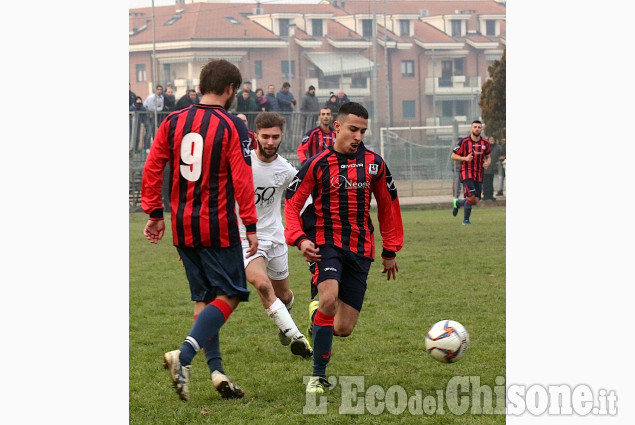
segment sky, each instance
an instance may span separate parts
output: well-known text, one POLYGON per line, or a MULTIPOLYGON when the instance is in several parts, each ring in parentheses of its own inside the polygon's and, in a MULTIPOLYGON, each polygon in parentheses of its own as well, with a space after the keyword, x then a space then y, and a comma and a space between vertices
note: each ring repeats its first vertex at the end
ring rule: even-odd
MULTIPOLYGON (((274 3, 289 4, 293 3, 300 4, 316 4, 321 0, 261 0, 261 4, 268 4, 274 3)), ((129 8, 152 7, 152 0, 128 0, 129 4, 129 8)), ((154 0, 154 7, 161 6, 171 5, 175 4, 175 0, 154 0)), ((229 0, 230 3, 256 3, 256 0, 229 0)), ((186 4, 191 2, 191 0, 186 0, 186 4)))

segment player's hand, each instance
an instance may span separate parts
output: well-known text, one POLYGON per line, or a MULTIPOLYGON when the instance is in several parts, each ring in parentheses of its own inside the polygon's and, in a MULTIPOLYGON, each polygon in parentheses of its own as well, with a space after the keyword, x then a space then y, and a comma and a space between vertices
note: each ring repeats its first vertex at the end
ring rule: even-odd
POLYGON ((258 234, 254 233, 252 234, 248 234, 247 233, 246 238, 249 244, 249 249, 247 250, 246 257, 247 258, 256 254, 258 247, 258 240, 257 235, 258 234))
POLYGON ((317 262, 321 260, 321 256, 319 253, 319 248, 316 248, 313 242, 308 239, 304 239, 300 244, 299 247, 301 251, 304 258, 309 262, 317 262))
POLYGON ((396 260, 396 256, 395 258, 389 259, 382 258, 382 262, 383 268, 382 273, 387 273, 387 280, 391 280, 391 275, 393 280, 396 280, 396 274, 398 271, 398 266, 396 260))
POLYGON ((466 162, 469 162, 473 160, 473 156, 474 157, 472 152, 470 152, 467 157, 464 158, 466 158, 466 162))
POLYGON ((148 221, 144 229, 144 236, 152 243, 157 244, 159 240, 161 240, 164 234, 165 230, 165 224, 164 220, 148 220, 148 221))

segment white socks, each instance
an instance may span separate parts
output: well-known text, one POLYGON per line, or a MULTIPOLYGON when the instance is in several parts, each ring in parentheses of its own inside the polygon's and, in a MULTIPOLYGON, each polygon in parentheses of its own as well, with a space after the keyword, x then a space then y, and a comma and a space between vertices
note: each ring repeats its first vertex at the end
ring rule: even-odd
POLYGON ((269 316, 280 330, 288 337, 293 339, 301 334, 290 315, 284 303, 277 297, 274 302, 266 311, 269 316))

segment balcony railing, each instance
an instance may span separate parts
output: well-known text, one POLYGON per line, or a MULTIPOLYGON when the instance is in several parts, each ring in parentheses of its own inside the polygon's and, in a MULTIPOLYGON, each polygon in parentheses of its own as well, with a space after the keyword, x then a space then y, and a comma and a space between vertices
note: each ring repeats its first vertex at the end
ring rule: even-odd
POLYGON ((428 95, 445 95, 443 94, 453 95, 476 94, 480 92, 481 86, 481 77, 477 76, 452 76, 450 77, 431 77, 425 78, 425 94, 428 95))

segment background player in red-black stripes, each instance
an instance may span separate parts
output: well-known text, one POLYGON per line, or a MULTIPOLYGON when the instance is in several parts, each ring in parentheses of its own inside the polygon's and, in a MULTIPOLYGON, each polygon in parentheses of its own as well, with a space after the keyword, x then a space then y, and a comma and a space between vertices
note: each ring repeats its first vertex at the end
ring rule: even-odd
POLYGON ((336 133, 331 127, 331 122, 333 118, 331 110, 332 109, 324 107, 320 111, 319 117, 320 125, 308 131, 303 138, 297 149, 297 156, 302 165, 307 159, 333 145, 335 141, 336 133))
POLYGON ((312 319, 311 331, 313 339, 313 373, 305 388, 308 393, 322 394, 329 385, 326 379, 326 368, 331 356, 331 350, 334 334, 342 337, 350 335, 356 325, 363 302, 368 274, 374 255, 373 226, 370 217, 370 202, 373 194, 377 202, 379 223, 383 247, 382 257, 383 273, 387 273, 388 280, 396 278, 397 270, 396 253, 403 246, 403 229, 397 191, 387 166, 381 156, 365 148, 362 141, 368 125, 368 111, 361 105, 354 102, 342 104, 335 122, 336 140, 333 146, 311 158, 304 164, 287 190, 285 206, 286 229, 285 237, 288 244, 298 246, 304 257, 312 266, 312 297, 319 293, 319 301, 312 301, 309 308, 312 319), (314 201, 301 216, 301 212, 309 195, 314 201))
POLYGON ((173 241, 182 260, 190 288, 191 298, 195 303, 195 323, 180 348, 164 354, 164 365, 168 370, 177 393, 183 401, 189 398, 190 365, 196 353, 203 348, 214 387, 225 398, 243 398, 244 392, 226 377, 222 364, 219 340, 219 331, 239 302, 248 300, 242 250, 235 205, 238 204, 240 217, 245 227, 249 244, 248 255, 254 255, 258 247, 256 228, 257 219, 247 129, 241 119, 225 111, 231 106, 243 78, 237 67, 225 60, 213 60, 203 68, 200 75, 200 89, 202 96, 200 103, 172 113, 161 123, 144 167, 142 186, 142 208, 150 216, 143 233, 150 242, 157 243, 163 237, 165 229, 161 191, 164 165, 169 162, 171 170, 171 200, 173 241))
POLYGON ((464 198, 460 200, 456 198, 453 201, 453 215, 456 216, 460 207, 464 207, 464 216, 463 225, 471 225, 470 218, 472 207, 478 203, 481 199, 483 176, 483 170, 488 168, 491 162, 489 141, 481 137, 482 128, 482 124, 479 120, 475 120, 472 124, 469 136, 459 141, 453 150, 451 155, 451 159, 460 163, 460 178, 463 185, 464 198))

